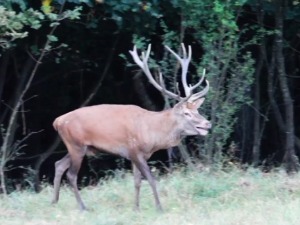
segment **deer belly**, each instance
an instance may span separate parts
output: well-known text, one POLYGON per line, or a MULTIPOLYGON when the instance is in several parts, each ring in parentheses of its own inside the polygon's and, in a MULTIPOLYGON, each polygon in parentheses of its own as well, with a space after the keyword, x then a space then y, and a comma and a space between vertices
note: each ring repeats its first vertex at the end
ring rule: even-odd
POLYGON ((116 151, 117 155, 118 155, 129 160, 130 160, 130 155, 128 149, 124 147, 120 147, 116 149, 116 151))

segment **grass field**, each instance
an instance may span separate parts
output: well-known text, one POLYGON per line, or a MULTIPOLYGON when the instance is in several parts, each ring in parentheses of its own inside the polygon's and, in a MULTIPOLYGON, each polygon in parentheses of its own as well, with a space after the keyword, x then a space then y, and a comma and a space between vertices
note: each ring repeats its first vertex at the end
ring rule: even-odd
POLYGON ((158 178, 158 189, 165 213, 156 213, 153 197, 148 183, 143 181, 141 196, 141 212, 133 212, 134 191, 132 173, 119 172, 113 179, 106 179, 96 186, 83 188, 81 192, 85 204, 89 207, 89 211, 81 212, 77 209, 75 198, 69 186, 63 186, 58 204, 50 205, 53 189, 50 185, 46 185, 41 193, 37 194, 29 191, 25 191, 12 193, 9 197, 0 199, 0 224, 6 225, 13 224, 34 224, 41 225, 45 224, 82 225, 113 225, 164 224, 180 225, 184 224, 217 225, 261 225, 300 225, 300 176, 297 174, 293 176, 288 176, 282 171, 263 173, 258 170, 250 169, 246 172, 236 169, 229 172, 218 171, 214 172, 204 171, 206 172, 185 171, 179 169, 172 173, 158 178))

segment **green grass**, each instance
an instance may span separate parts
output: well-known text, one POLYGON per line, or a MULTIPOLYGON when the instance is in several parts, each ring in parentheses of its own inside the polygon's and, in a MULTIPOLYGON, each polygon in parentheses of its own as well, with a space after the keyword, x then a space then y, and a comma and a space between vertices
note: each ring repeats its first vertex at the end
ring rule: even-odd
POLYGON ((236 169, 229 172, 207 172, 185 171, 179 169, 171 174, 159 178, 157 183, 159 193, 164 209, 164 213, 156 212, 152 193, 147 182, 143 181, 141 196, 141 212, 137 213, 133 209, 134 193, 132 173, 116 174, 115 178, 102 181, 98 186, 82 188, 81 193, 82 197, 90 211, 80 212, 77 207, 74 195, 69 186, 62 186, 60 200, 56 205, 50 205, 53 189, 50 185, 45 186, 42 192, 38 194, 27 191, 13 193, 7 198, 0 198, 0 224, 36 224, 41 225, 45 224, 82 225, 108 225, 113 224, 118 225, 137 224, 166 224, 179 225, 186 224, 194 225, 198 224, 202 225, 253 225, 285 225, 300 224, 300 175, 288 176, 283 172, 262 173, 258 170, 250 169, 246 172, 236 169))

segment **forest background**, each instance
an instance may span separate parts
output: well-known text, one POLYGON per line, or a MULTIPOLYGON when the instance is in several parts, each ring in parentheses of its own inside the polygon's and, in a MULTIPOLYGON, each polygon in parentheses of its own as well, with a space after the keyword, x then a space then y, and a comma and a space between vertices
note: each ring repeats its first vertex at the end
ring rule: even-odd
MULTIPOLYGON (((267 171, 271 168, 282 166, 290 173, 299 171, 300 142, 299 111, 300 97, 299 64, 300 36, 299 30, 300 10, 300 2, 288 0, 174 0, 168 1, 106 0, 45 0, 41 1, 19 0, 0 0, 0 119, 1 131, 0 166, 1 192, 6 193, 24 186, 40 191, 40 181, 53 183, 54 162, 67 153, 52 125, 53 120, 58 116, 82 106, 107 103, 112 104, 135 104, 147 109, 157 111, 171 106, 175 103, 166 99, 149 84, 145 77, 132 62, 129 53, 135 43, 139 49, 145 49, 150 42, 152 46, 152 68, 156 72, 159 65, 165 78, 167 89, 175 91, 179 72, 178 65, 162 46, 167 45, 180 52, 180 42, 193 47, 193 60, 189 75, 191 83, 197 82, 205 67, 211 88, 201 112, 212 122, 213 128, 207 138, 194 137, 185 139, 179 147, 173 149, 172 160, 193 168, 200 163, 211 166, 238 165, 243 168, 250 166, 259 167, 267 171)), ((130 168, 130 164, 123 159, 107 155, 101 155, 84 161, 80 175, 83 185, 91 184, 115 169, 130 168)), ((156 153, 152 160, 153 164, 163 169, 168 167, 170 161, 166 151, 156 153)))

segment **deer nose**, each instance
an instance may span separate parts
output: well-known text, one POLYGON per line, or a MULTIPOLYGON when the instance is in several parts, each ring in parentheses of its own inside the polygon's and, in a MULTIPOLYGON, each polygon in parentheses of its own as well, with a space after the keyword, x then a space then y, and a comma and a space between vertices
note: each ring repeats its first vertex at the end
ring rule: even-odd
POLYGON ((209 129, 213 126, 211 124, 208 120, 206 123, 205 121, 205 126, 209 129))

